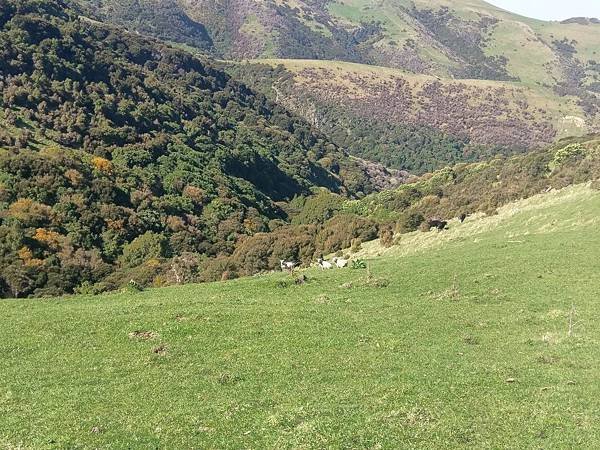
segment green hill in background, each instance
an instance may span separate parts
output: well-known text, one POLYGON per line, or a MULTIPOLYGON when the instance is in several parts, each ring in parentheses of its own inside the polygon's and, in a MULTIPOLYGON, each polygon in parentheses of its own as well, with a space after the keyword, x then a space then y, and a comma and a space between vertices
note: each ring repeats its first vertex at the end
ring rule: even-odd
MULTIPOLYGON (((159 43, 79 18, 61 2, 5 1, 0 6, 0 226, 1 245, 0 256, 2 295, 61 294, 88 282, 92 284, 115 272, 115 266, 134 268, 151 257, 160 258, 193 254, 190 263, 199 264, 201 258, 230 253, 239 237, 270 229, 269 222, 287 220, 286 203, 321 188, 346 197, 375 189, 364 163, 347 157, 346 153, 303 120, 235 81, 207 61, 159 43)), ((114 278, 117 285, 132 278, 154 278, 160 264, 114 278)), ((377 176, 385 178, 389 173, 382 169, 377 176)))
POLYGON ((120 288, 132 280, 144 287, 233 278, 275 269, 282 258, 308 265, 320 256, 397 232, 410 232, 433 216, 449 219, 463 213, 494 213, 499 206, 541 192, 599 178, 598 137, 569 140, 510 159, 502 155, 520 151, 503 138, 530 145, 551 131, 542 119, 568 105, 546 101, 516 86, 510 90, 499 81, 458 80, 442 82, 430 76, 350 63, 294 60, 249 64, 213 61, 172 45, 90 19, 61 3, 10 0, 0 6, 0 85, 2 92, 0 115, 0 288, 3 296, 19 297, 98 292, 120 288), (386 169, 365 159, 424 172, 452 165, 419 178, 386 169), (483 139, 490 132, 492 148, 467 136, 465 129, 483 139), (411 121, 421 116, 436 120, 439 128, 411 121), (376 191, 411 181, 396 190, 376 191), (402 122, 389 127, 398 113, 402 122), (441 110, 453 118, 445 123, 441 110), (235 79, 245 79, 255 90, 235 79))

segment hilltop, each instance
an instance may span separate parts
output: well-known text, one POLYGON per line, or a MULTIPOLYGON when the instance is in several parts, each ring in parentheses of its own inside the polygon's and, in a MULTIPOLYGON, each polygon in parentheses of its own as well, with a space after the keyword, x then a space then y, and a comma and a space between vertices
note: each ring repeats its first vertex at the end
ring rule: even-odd
POLYGON ((311 2, 299 0, 261 1, 230 0, 226 6, 212 0, 172 0, 157 3, 153 0, 117 1, 80 0, 88 12, 136 31, 149 33, 164 38, 169 33, 185 33, 174 41, 190 44, 186 26, 176 26, 174 16, 202 28, 209 35, 197 46, 224 58, 235 59, 271 58, 337 60, 408 69, 413 72, 434 74, 445 77, 508 80, 519 79, 527 83, 554 83, 567 68, 560 59, 574 49, 584 65, 593 58, 598 44, 597 23, 593 21, 546 22, 522 17, 500 9, 480 0, 416 0, 329 0, 321 2, 311 2))
POLYGON ((491 218, 470 217, 464 224, 450 223, 449 236, 437 231, 409 234, 380 258, 371 253, 370 270, 304 271, 308 281, 300 285, 283 273, 218 283, 172 287, 135 293, 0 302, 1 352, 0 375, 0 446, 28 448, 82 447, 121 448, 177 447, 182 448, 324 448, 457 448, 593 448, 600 438, 598 377, 599 367, 597 295, 600 285, 598 266, 600 193, 582 184, 511 204, 491 218))

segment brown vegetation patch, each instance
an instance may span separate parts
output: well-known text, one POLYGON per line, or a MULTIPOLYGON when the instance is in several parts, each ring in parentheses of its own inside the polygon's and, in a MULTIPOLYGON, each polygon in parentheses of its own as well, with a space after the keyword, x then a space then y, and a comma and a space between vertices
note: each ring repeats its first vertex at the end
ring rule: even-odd
POLYGON ((159 334, 153 331, 141 331, 137 330, 137 331, 130 332, 128 335, 131 339, 148 340, 155 339, 159 334))
POLYGON ((164 356, 166 355, 168 350, 166 346, 167 345, 162 344, 158 346, 153 348, 152 351, 155 354, 159 356, 164 356))

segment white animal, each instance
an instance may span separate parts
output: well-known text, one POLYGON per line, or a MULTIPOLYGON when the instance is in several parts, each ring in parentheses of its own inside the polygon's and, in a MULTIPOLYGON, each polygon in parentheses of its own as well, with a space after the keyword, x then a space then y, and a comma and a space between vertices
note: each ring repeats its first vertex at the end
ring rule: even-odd
POLYGON ((321 258, 318 259, 318 264, 321 269, 324 270, 328 270, 333 268, 333 264, 331 262, 324 260, 321 258))
POLYGON ((283 271, 287 271, 291 272, 295 269, 296 265, 296 263, 291 261, 280 260, 280 264, 282 272, 283 271))
POLYGON ((334 264, 339 268, 344 268, 348 266, 349 261, 345 259, 336 257, 336 258, 333 259, 334 264))

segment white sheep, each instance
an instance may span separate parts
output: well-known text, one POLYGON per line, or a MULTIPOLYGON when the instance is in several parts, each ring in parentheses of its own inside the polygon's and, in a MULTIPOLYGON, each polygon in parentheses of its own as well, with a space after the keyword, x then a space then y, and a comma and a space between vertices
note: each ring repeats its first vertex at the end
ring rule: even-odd
POLYGON ((334 264, 339 268, 344 268, 348 266, 349 261, 345 259, 336 257, 336 258, 333 259, 334 264))
POLYGON ((323 270, 333 269, 333 265, 331 262, 324 260, 321 258, 318 259, 318 264, 322 271, 323 270))
POLYGON ((296 263, 292 261, 290 261, 280 260, 280 266, 282 271, 286 271, 293 272, 296 266, 296 263))

